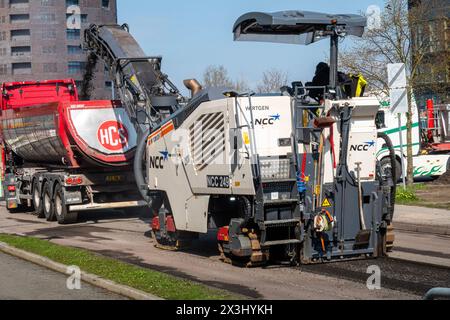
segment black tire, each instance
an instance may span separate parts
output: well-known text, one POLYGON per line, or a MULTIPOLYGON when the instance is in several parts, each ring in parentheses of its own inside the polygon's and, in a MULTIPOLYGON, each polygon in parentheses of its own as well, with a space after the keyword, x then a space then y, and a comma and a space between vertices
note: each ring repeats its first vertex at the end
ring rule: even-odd
MULTIPOLYGON (((389 173, 392 169, 392 163, 390 158, 389 157, 385 157, 387 158, 382 159, 380 163, 381 169, 383 174, 387 174, 386 171, 389 170, 389 173)), ((402 176, 402 167, 401 163, 398 159, 394 162, 396 163, 395 173, 395 177, 396 181, 394 181, 394 183, 398 183, 401 180, 402 176)))
POLYGON ((46 220, 50 222, 55 221, 56 219, 54 212, 53 199, 51 192, 50 185, 47 181, 44 185, 42 193, 43 205, 43 209, 46 220))
POLYGON ((402 165, 400 160, 396 159, 396 177, 397 181, 395 182, 399 182, 402 179, 403 175, 403 170, 402 165))
POLYGON ((55 190, 54 203, 54 213, 59 224, 64 225, 76 223, 78 219, 78 214, 75 212, 70 212, 68 206, 65 202, 64 191, 63 187, 61 185, 57 185, 57 186, 55 190))
POLYGON ((32 200, 35 213, 39 219, 41 219, 45 218, 44 209, 43 207, 42 194, 40 191, 39 185, 37 181, 37 180, 33 182, 32 194, 33 200, 32 200))

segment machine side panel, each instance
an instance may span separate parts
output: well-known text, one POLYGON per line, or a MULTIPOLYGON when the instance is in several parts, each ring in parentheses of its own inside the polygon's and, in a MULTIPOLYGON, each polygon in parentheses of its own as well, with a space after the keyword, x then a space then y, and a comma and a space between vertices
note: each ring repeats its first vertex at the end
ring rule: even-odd
POLYGON ((245 152, 242 140, 242 130, 236 126, 236 120, 234 108, 234 99, 223 99, 202 104, 183 124, 181 128, 177 130, 177 137, 181 139, 181 135, 185 134, 184 155, 183 159, 186 165, 186 171, 194 194, 199 195, 203 194, 218 195, 254 195, 255 193, 252 176, 251 165, 249 155, 245 152), (235 146, 235 136, 237 144, 235 146))
MULTIPOLYGON (((292 122, 291 97, 287 96, 252 97, 250 106, 250 102, 248 98, 239 98, 238 109, 240 125, 246 126, 250 126, 251 122, 251 116, 250 107, 253 114, 256 140, 256 148, 260 157, 277 157, 284 156, 292 152, 292 147, 288 144, 280 146, 280 138, 289 141, 292 135, 292 122)), ((249 131, 244 129, 244 131, 249 131)))
POLYGON ((170 206, 167 210, 171 210, 177 230, 203 233, 207 232, 209 196, 198 196, 194 195, 191 185, 186 173, 186 169, 182 155, 181 149, 178 148, 177 132, 175 132, 173 124, 171 123, 153 133, 148 141, 147 154, 148 182, 150 191, 164 191, 167 196, 170 206))

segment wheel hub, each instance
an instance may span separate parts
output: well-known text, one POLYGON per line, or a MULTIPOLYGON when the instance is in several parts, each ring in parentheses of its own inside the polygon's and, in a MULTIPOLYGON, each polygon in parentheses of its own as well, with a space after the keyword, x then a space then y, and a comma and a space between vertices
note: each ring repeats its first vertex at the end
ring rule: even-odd
POLYGON ((55 210, 57 215, 60 216, 62 215, 62 203, 61 199, 59 195, 57 195, 55 201, 55 210))
POLYGON ((40 203, 40 198, 39 193, 37 189, 35 189, 34 192, 34 202, 36 207, 39 207, 40 203))
POLYGON ((51 208, 51 202, 50 198, 48 194, 45 194, 45 200, 44 202, 46 211, 49 212, 50 212, 51 208))

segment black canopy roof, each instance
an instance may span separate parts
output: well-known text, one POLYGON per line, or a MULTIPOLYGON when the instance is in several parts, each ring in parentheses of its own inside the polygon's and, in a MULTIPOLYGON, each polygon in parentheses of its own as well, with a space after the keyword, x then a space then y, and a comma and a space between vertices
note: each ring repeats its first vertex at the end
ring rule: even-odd
POLYGON ((368 20, 363 16, 352 14, 330 14, 305 11, 283 11, 272 13, 253 12, 242 15, 236 22, 233 29, 235 41, 254 41, 284 43, 308 45, 328 37, 323 32, 328 30, 328 28, 334 24, 338 25, 344 34, 362 37, 368 20))

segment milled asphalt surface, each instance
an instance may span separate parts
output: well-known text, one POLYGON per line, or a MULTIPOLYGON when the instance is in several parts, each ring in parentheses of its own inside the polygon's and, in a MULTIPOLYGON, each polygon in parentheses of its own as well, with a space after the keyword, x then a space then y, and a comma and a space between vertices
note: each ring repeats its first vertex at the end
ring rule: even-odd
POLYGON ((68 290, 66 284, 67 276, 19 259, 2 253, 0 253, 0 300, 124 300, 125 298, 81 282, 81 290, 68 290))
POLYGON ((80 223, 72 226, 60 226, 55 223, 49 223, 26 214, 9 214, 0 207, 0 233, 20 234, 49 240, 58 244, 83 248, 108 256, 187 279, 197 281, 214 287, 221 288, 256 299, 274 299, 283 300, 306 299, 420 299, 422 293, 385 289, 374 291, 367 290, 366 279, 346 279, 340 275, 312 272, 306 269, 288 268, 275 266, 253 269, 243 269, 222 263, 219 259, 213 234, 196 241, 189 251, 179 252, 162 251, 154 247, 155 242, 149 235, 149 218, 140 216, 130 217, 119 211, 102 212, 85 214, 80 223))

